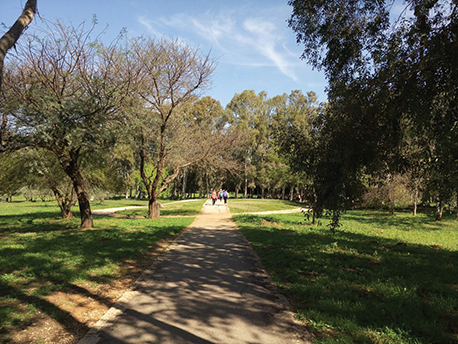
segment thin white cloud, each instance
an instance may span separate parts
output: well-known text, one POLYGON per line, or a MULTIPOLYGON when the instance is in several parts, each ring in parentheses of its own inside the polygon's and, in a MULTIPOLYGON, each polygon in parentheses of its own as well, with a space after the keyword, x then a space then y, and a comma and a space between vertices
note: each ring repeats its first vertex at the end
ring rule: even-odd
MULTIPOLYGON (((223 57, 219 62, 243 66, 264 67, 275 67, 283 74, 294 81, 298 79, 292 66, 296 64, 298 57, 292 55, 291 51, 285 48, 284 43, 286 39, 281 34, 284 30, 279 30, 275 23, 270 20, 259 17, 243 18, 243 13, 232 11, 225 11, 218 14, 207 12, 198 17, 181 13, 159 20, 162 26, 188 37, 191 32, 209 43, 217 54, 221 53, 223 57)), ((147 18, 141 17, 138 21, 147 28, 149 32, 158 36, 158 32, 147 18)))
POLYGON ((295 81, 297 81, 297 78, 293 70, 291 70, 287 55, 289 55, 289 51, 284 49, 282 45, 282 37, 277 32, 275 24, 256 18, 251 18, 246 20, 243 25, 246 30, 254 35, 254 39, 252 39, 252 46, 260 53, 274 63, 277 68, 285 75, 295 81))
POLYGON ((159 37, 163 35, 163 34, 155 29, 152 22, 147 18, 144 16, 139 16, 137 19, 140 24, 146 28, 148 33, 152 35, 157 36, 159 37))

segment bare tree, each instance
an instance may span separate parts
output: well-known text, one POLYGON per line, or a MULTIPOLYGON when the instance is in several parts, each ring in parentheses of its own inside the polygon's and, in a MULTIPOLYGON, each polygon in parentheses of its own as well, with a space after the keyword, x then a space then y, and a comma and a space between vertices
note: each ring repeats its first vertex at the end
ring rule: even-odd
POLYGON ((27 146, 47 149, 57 157, 61 167, 70 178, 77 196, 81 217, 81 228, 91 228, 93 223, 89 197, 84 174, 81 168, 81 158, 86 155, 95 153, 102 147, 112 144, 116 135, 117 116, 123 97, 128 93, 127 80, 119 79, 118 71, 120 55, 117 45, 105 46, 90 37, 94 34, 94 25, 86 30, 84 23, 75 28, 58 23, 48 26, 45 38, 29 37, 28 44, 21 44, 18 48, 19 53, 12 60, 5 75, 5 81, 8 103, 6 108, 12 117, 11 131, 15 134, 15 149, 27 146))
POLYGON ((141 70, 135 91, 138 97, 136 114, 132 120, 137 128, 136 133, 138 144, 138 153, 141 177, 147 190, 149 201, 149 218, 156 218, 160 216, 158 197, 179 174, 182 169, 215 154, 216 140, 212 140, 208 127, 204 128, 187 115, 186 105, 208 87, 215 64, 208 55, 202 55, 199 50, 191 47, 177 40, 163 39, 159 41, 155 41, 149 38, 143 38, 132 42, 132 52, 141 70))

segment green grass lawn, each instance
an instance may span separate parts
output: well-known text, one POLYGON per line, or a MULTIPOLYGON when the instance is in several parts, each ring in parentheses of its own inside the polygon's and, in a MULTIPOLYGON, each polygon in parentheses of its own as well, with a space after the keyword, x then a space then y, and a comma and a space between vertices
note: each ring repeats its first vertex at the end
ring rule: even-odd
POLYGON ((415 217, 406 213, 397 213, 394 217, 378 211, 350 211, 344 216, 342 228, 334 236, 326 226, 327 220, 322 219, 323 226, 313 227, 304 221, 303 214, 277 215, 239 215, 234 217, 238 225, 260 256, 266 268, 283 293, 289 298, 298 317, 307 322, 318 343, 458 343, 458 222, 451 217, 437 223, 431 215, 420 214, 415 217))
MULTIPOLYGON (((163 206, 160 211, 161 216, 191 216, 199 214, 205 202, 205 199, 194 199, 196 200, 173 201, 164 200, 160 200, 160 202, 163 206)), ((146 217, 148 213, 147 209, 130 209, 122 211, 116 213, 119 214, 129 216, 141 216, 146 217)), ((146 206, 149 204, 148 203, 140 204, 146 206)))
MULTIPOLYGON (((59 321, 64 314, 45 300, 46 296, 57 291, 81 290, 81 285, 107 283, 129 273, 125 263, 146 266, 150 264, 148 252, 152 250, 156 242, 171 235, 176 235, 193 221, 193 217, 177 218, 162 218, 157 220, 104 218, 95 218, 93 230, 78 230, 79 219, 69 220, 62 220, 57 206, 50 202, 19 202, 17 203, 0 203, 0 342, 6 342, 12 333, 30 325, 39 312, 46 313, 59 321)), ((106 206, 117 206, 117 203, 106 202, 106 206)))
POLYGON ((305 206, 305 204, 294 202, 287 200, 263 199, 229 199, 228 202, 229 207, 232 214, 243 213, 250 213, 266 211, 286 210, 291 209, 296 209, 305 206))

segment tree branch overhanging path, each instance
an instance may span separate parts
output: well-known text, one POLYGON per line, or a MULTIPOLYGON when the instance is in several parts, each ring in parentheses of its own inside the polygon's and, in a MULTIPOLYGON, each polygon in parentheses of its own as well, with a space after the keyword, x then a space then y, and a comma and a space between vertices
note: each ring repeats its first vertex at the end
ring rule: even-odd
MULTIPOLYGON (((26 28, 33 20, 35 14, 37 10, 37 0, 28 0, 21 15, 20 16, 13 25, 0 39, 0 91, 1 93, 3 82, 3 74, 4 60, 9 49, 13 47, 26 28)), ((4 113, 2 113, 2 122, 0 128, 0 151, 3 146, 3 133, 6 128, 7 122, 7 115, 4 113)))

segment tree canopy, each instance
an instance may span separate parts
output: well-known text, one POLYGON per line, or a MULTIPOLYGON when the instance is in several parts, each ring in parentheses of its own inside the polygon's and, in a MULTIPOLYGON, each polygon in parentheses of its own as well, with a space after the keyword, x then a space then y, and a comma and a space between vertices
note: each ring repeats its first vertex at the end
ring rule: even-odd
POLYGON ((363 172, 389 173, 394 172, 402 173, 412 166, 414 156, 406 157, 405 142, 417 141, 415 165, 421 165, 419 161, 428 162, 423 170, 430 185, 435 184, 438 203, 446 201, 456 194, 458 183, 456 172, 458 168, 457 94, 458 88, 458 10, 456 1, 404 1, 404 11, 394 14, 395 1, 291 1, 293 12, 288 23, 296 34, 298 43, 305 45, 302 57, 316 67, 323 69, 329 81, 329 108, 324 132, 329 134, 326 155, 330 166, 328 171, 340 171, 339 175, 324 181, 333 191, 333 197, 340 197, 342 203, 349 190, 348 185, 363 172))

